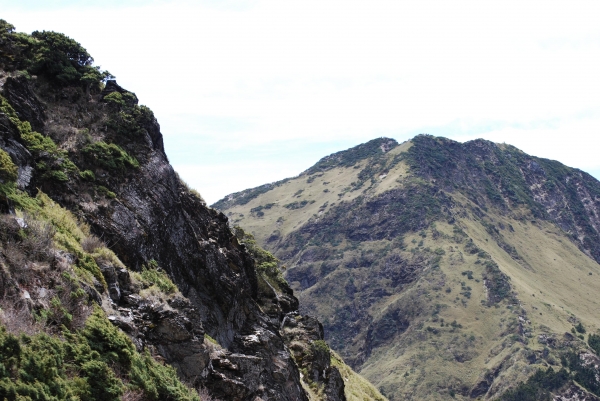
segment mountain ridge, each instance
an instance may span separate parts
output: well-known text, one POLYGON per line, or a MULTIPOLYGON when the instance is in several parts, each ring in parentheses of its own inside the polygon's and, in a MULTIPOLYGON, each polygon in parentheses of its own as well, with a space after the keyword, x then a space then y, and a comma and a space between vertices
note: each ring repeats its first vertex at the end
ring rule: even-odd
MULTIPOLYGON (((323 321, 328 342, 355 368, 376 384, 391 399, 509 398, 520 372, 527 372, 521 381, 538 369, 561 368, 560 360, 571 352, 592 352, 587 344, 568 332, 581 322, 592 333, 600 327, 593 310, 599 305, 593 295, 598 272, 597 220, 600 209, 600 183, 588 174, 551 160, 529 156, 512 146, 479 140, 462 143, 422 134, 409 141, 352 163, 337 163, 320 170, 314 167, 263 192, 243 205, 234 204, 223 210, 232 221, 254 234, 258 242, 289 266, 285 274, 305 308, 315 312, 323 321), (466 372, 484 369, 496 373, 478 378, 466 372)), ((543 394, 563 394, 560 386, 543 394)), ((571 364, 570 372, 574 375, 578 368, 571 364)))
MULTIPOLYGON (((380 150, 384 153, 399 145, 396 140, 388 138, 381 137, 356 146, 347 150, 336 152, 322 158, 314 165, 299 174, 298 176, 314 174, 341 165, 350 166, 354 166, 357 162, 375 154, 380 150)), ((265 192, 286 183, 291 178, 289 178, 266 184, 260 186, 233 193, 219 200, 210 206, 216 209, 225 209, 237 204, 245 204, 256 197, 265 192)))

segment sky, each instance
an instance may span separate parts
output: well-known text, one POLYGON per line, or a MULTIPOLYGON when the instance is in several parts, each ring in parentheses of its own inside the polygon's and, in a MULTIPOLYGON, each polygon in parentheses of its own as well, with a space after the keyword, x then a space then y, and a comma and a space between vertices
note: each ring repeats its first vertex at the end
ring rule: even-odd
POLYGON ((231 193, 299 174, 324 156, 384 135, 403 142, 422 132, 463 141, 479 138, 511 144, 533 155, 557 160, 600 177, 600 2, 594 1, 362 1, 342 0, 265 1, 37 0, 0 0, 0 17, 15 25, 17 31, 51 30, 61 32, 81 43, 100 66, 115 75, 120 85, 137 94, 141 103, 151 107, 160 123, 168 158, 183 179, 211 204, 231 193))

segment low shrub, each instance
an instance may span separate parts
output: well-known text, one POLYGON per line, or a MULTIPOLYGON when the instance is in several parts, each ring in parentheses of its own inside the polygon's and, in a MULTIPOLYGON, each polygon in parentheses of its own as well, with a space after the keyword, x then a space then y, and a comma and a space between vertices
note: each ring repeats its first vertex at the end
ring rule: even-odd
POLYGON ((9 154, 2 149, 0 149, 0 180, 5 182, 9 182, 16 181, 18 174, 18 170, 17 166, 13 163, 11 158, 10 158, 9 154))
POLYGON ((65 329, 63 333, 63 339, 45 334, 30 335, 22 334, 18 337, 0 326, 0 399, 9 401, 28 400, 71 400, 92 401, 97 400, 118 401, 124 393, 135 393, 143 399, 156 400, 191 401, 200 401, 197 393, 184 385, 178 378, 176 372, 172 367, 159 364, 148 353, 141 355, 137 353, 133 344, 126 335, 110 323, 100 308, 96 308, 82 330, 72 332, 65 329), (128 377, 129 383, 127 387, 121 378, 128 377))
POLYGON ((135 168, 139 167, 139 163, 135 158, 131 156, 123 149, 119 146, 113 143, 109 144, 100 140, 81 149, 83 154, 89 162, 99 165, 110 170, 119 171, 123 171, 128 168, 135 168))
POLYGON ((155 285, 163 292, 167 294, 175 293, 178 290, 176 285, 172 282, 168 275, 164 271, 160 269, 156 261, 152 260, 148 264, 148 266, 143 266, 140 274, 143 281, 151 285, 155 285))
POLYGON ((175 369, 170 366, 161 365, 154 360, 148 353, 141 355, 137 354, 134 358, 130 376, 133 385, 142 389, 147 397, 151 400, 169 400, 192 401, 201 401, 197 393, 180 382, 177 376, 175 369))

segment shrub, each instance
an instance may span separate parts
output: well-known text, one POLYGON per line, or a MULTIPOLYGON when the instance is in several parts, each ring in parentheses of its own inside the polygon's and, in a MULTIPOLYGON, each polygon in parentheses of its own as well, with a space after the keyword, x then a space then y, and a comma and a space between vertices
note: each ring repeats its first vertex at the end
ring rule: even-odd
POLYGON ((83 364, 81 368, 82 372, 86 377, 93 378, 93 380, 89 381, 90 390, 84 399, 86 398, 90 400, 119 400, 121 395, 123 394, 123 384, 115 375, 113 371, 109 368, 107 364, 98 360, 92 360, 83 364))
POLYGON ((174 284, 166 273, 159 268, 157 262, 152 259, 148 264, 148 266, 142 266, 141 276, 143 280, 151 285, 155 285, 163 292, 169 294, 176 292, 178 290, 176 285, 174 284))
POLYGON ((50 173, 50 177, 56 180, 57 181, 64 182, 68 181, 68 177, 64 172, 59 170, 55 170, 50 173))
POLYGON ((138 355, 134 358, 130 376, 132 384, 142 389, 151 400, 170 400, 193 401, 200 401, 200 399, 194 391, 188 388, 179 381, 175 370, 171 367, 158 364, 147 352, 143 355, 138 355))
POLYGON ((590 334, 588 338, 588 343, 589 345, 594 351, 597 355, 600 355, 600 335, 592 334, 590 334))
POLYGON ((68 181, 67 172, 74 172, 78 171, 77 166, 70 160, 66 151, 59 149, 52 139, 37 132, 33 131, 29 122, 20 120, 16 112, 5 98, 0 95, 0 112, 4 113, 19 131, 20 136, 28 150, 33 154, 36 159, 36 169, 42 171, 47 171, 42 177, 55 179, 59 181, 68 181), (53 165, 52 169, 48 169, 48 164, 53 165))
POLYGON ((116 194, 107 188, 103 186, 100 185, 96 187, 96 188, 99 194, 103 195, 110 199, 114 199, 116 198, 116 194))
POLYGON ((473 278, 473 271, 469 270, 465 271, 464 270, 461 274, 464 276, 466 275, 469 280, 472 280, 473 278))
POLYGON ((76 266, 90 273, 102 284, 105 289, 107 286, 105 279, 100 270, 100 269, 92 255, 85 253, 79 253, 77 261, 76 266))
POLYGON ((80 172, 80 177, 85 180, 88 181, 94 181, 95 179, 95 175, 92 171, 88 170, 85 170, 80 172))
POLYGON ((10 158, 9 154, 2 149, 0 149, 0 180, 7 182, 16 181, 18 174, 18 170, 17 166, 13 163, 11 158, 10 158))
POLYGON ((330 354, 330 349, 326 342, 323 340, 315 340, 317 341, 313 341, 312 346, 313 349, 318 351, 319 352, 330 354))
POLYGON ((108 363, 117 363, 126 368, 130 368, 135 350, 134 345, 124 333, 110 323, 100 308, 97 307, 87 321, 82 333, 91 349, 98 352, 102 360, 108 363))
POLYGON ((98 249, 101 248, 105 247, 105 245, 103 241, 99 238, 93 235, 92 235, 85 237, 81 242, 82 247, 85 252, 92 253, 98 249))
POLYGON ((142 399, 184 401, 201 401, 196 393, 180 382, 175 371, 172 367, 160 365, 147 353, 140 356, 127 336, 109 322, 100 308, 96 308, 81 331, 63 331, 64 340, 44 334, 30 336, 23 334, 19 337, 7 332, 4 327, 0 327, 0 399, 9 401, 26 400, 70 400, 93 401, 97 400, 118 401, 124 393, 125 386, 118 376, 128 376, 130 380, 128 392, 140 395, 142 399))
POLYGON ((0 398, 11 401, 31 399, 39 400, 78 399, 88 401, 100 399, 117 401, 122 393, 122 384, 106 364, 98 360, 99 353, 91 353, 79 336, 67 333, 69 341, 65 342, 45 334, 33 336, 21 335, 20 339, 6 332, 3 326, 0 330, 0 347, 2 358, 0 362, 0 398))
POLYGON ((545 371, 540 369, 525 382, 520 383, 516 388, 508 391, 499 398, 503 401, 532 401, 551 400, 550 390, 551 392, 563 386, 569 380, 569 374, 564 368, 557 372, 556 372, 550 367, 545 371))
POLYGON ((241 227, 235 226, 234 230, 236 237, 246 245, 249 252, 255 261, 256 268, 257 272, 263 276, 270 284, 276 286, 276 287, 287 286, 287 283, 283 277, 282 271, 286 269, 274 255, 258 246, 253 236, 253 235, 246 233, 241 227))
POLYGON ((125 106, 125 102, 121 93, 115 91, 105 96, 104 96, 103 100, 112 106, 121 107, 125 106))
MULTIPOLYGON (((297 201, 284 205, 284 207, 290 210, 296 210, 302 208, 308 204, 309 204, 309 200, 303 200, 299 202, 297 201)), ((311 201, 310 203, 314 203, 314 201, 311 201)))
POLYGON ((122 171, 129 167, 135 168, 139 167, 139 162, 134 157, 130 156, 127 152, 117 145, 112 143, 110 144, 100 141, 84 147, 82 151, 84 155, 90 162, 99 164, 101 166, 110 170, 122 171))

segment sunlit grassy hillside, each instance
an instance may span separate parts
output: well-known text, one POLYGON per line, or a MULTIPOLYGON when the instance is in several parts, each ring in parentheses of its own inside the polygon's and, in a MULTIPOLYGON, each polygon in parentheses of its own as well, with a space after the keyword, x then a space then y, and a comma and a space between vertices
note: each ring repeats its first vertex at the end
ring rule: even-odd
POLYGON ((379 388, 391 400, 456 399, 497 398, 540 368, 552 367, 558 371, 565 353, 587 348, 587 335, 600 329, 598 290, 600 286, 597 221, 600 201, 600 184, 584 173, 552 161, 531 157, 511 146, 478 141, 461 144, 441 138, 421 136, 400 145, 383 138, 325 158, 298 177, 235 194, 216 204, 224 210, 234 224, 243 226, 289 266, 285 276, 297 293, 305 312, 316 314, 325 326, 328 342, 347 362, 379 388))

